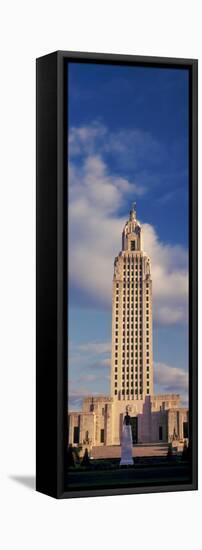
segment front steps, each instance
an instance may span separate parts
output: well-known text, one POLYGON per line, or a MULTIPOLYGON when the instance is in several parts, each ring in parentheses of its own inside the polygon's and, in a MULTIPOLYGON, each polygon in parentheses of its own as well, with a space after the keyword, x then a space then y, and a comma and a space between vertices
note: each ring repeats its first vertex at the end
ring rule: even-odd
MULTIPOLYGON (((133 457, 156 457, 167 456, 168 448, 168 443, 155 443, 151 444, 137 444, 133 446, 133 457)), ((113 446, 93 446, 91 453, 91 457, 95 459, 104 459, 117 458, 121 458, 121 446, 115 445, 113 446)))

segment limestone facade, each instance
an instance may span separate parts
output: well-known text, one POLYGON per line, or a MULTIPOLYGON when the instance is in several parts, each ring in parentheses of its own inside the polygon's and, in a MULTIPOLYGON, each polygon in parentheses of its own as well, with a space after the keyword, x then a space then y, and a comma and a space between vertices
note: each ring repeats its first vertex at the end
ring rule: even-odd
POLYGON ((123 418, 127 409, 130 415, 131 419, 133 438, 133 443, 150 443, 165 442, 188 439, 188 409, 180 407, 180 396, 177 394, 164 394, 166 395, 146 396, 144 401, 130 401, 126 402, 114 400, 112 397, 104 396, 88 397, 84 399, 82 411, 69 413, 69 443, 73 445, 83 445, 86 447, 120 445, 123 418))

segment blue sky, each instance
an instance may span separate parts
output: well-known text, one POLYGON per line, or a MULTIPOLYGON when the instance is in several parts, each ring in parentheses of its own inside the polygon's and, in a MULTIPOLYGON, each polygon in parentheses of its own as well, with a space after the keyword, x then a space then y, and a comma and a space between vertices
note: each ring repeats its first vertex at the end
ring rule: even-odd
POLYGON ((71 63, 69 67, 68 85, 69 89, 68 115, 69 119, 69 258, 70 262, 69 283, 69 392, 71 408, 80 408, 82 397, 89 393, 109 393, 111 318, 111 294, 114 258, 121 248, 121 232, 132 201, 136 199, 138 219, 143 223, 144 249, 151 256, 153 280, 155 389, 159 391, 181 391, 184 403, 187 397, 188 340, 187 331, 188 297, 187 293, 188 227, 188 71, 184 69, 163 69, 71 63))

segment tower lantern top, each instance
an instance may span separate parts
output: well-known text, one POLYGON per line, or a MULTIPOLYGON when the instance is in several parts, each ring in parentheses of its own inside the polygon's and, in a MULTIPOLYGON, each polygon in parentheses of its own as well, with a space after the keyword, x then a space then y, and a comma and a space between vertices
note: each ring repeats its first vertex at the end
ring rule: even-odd
POLYGON ((136 202, 133 202, 131 206, 129 218, 126 222, 122 233, 122 251, 128 251, 135 252, 142 251, 142 239, 141 230, 142 230, 140 222, 137 220, 136 209, 136 202))
POLYGON ((133 202, 131 207, 130 214, 130 221, 136 220, 136 202, 133 202))

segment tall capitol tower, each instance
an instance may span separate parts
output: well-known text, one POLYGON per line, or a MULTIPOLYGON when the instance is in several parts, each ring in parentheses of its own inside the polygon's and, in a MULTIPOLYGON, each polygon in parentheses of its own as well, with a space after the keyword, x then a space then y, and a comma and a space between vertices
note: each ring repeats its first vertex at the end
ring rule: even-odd
POLYGON ((111 378, 111 394, 115 401, 144 400, 146 395, 153 395, 153 365, 152 342, 152 284, 150 259, 143 250, 142 237, 142 228, 136 216, 135 204, 133 203, 129 218, 124 227, 122 234, 122 250, 115 259, 114 266, 112 308, 112 355, 111 378))

